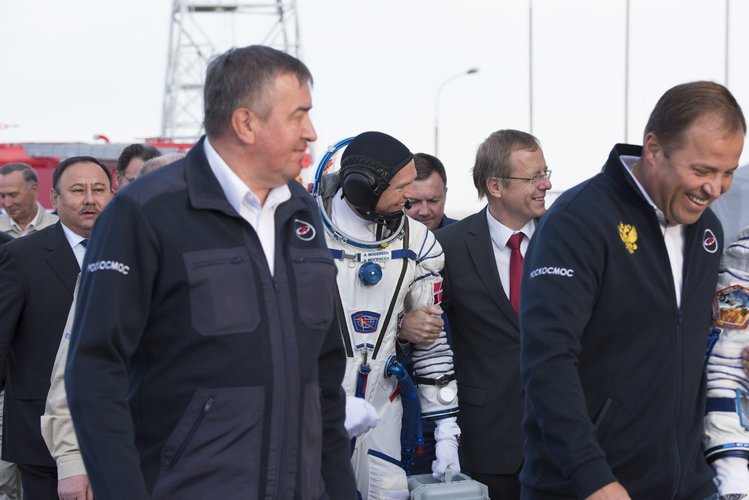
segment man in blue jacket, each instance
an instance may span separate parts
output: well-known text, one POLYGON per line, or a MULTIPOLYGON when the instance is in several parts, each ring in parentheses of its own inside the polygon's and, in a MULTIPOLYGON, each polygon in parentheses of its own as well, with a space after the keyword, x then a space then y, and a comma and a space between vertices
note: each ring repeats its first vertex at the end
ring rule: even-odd
POLYGON ((701 443, 705 400, 704 358, 711 317, 711 304, 723 242, 722 227, 708 205, 729 189, 743 146, 746 124, 740 107, 727 89, 712 82, 694 82, 670 88, 659 100, 645 129, 643 147, 616 144, 602 173, 560 195, 542 220, 529 247, 524 264, 520 313, 521 339, 521 368, 526 397, 524 428, 526 433, 525 462, 521 475, 522 497, 536 499, 567 498, 616 499, 639 498, 702 499, 714 496, 713 474, 705 460, 701 443))
POLYGON ((267 46, 232 49, 210 62, 204 93, 206 134, 184 158, 149 174, 147 181, 135 180, 102 215, 85 259, 65 379, 71 414, 95 498, 118 499, 236 498, 313 499, 356 499, 348 438, 343 427, 345 398, 341 386, 345 360, 334 305, 335 269, 313 200, 295 180, 308 143, 317 138, 309 116, 311 74, 301 61, 267 46))

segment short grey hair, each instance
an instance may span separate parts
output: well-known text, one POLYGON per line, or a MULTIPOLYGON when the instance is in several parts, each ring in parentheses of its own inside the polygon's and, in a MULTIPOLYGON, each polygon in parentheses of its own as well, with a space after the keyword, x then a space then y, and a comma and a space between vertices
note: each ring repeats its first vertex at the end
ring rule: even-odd
POLYGON ((30 190, 32 187, 33 183, 38 183, 38 178, 37 174, 33 168, 29 165, 24 163, 11 163, 3 165, 0 169, 0 175, 6 175, 12 172, 17 171, 22 172, 23 178, 27 185, 30 190))
POLYGON ((261 118, 265 118, 272 107, 271 96, 276 76, 287 74, 295 75, 301 84, 312 84, 312 77, 307 67, 298 59, 281 51, 263 45, 254 45, 246 47, 231 49, 213 59, 208 66, 204 88, 204 128, 209 137, 217 137, 229 126, 233 112, 240 107, 248 108, 261 118))

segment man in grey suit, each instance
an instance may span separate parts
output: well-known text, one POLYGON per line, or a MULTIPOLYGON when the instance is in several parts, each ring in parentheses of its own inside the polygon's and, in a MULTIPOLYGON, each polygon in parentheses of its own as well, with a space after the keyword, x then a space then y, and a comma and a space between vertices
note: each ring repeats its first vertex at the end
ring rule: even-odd
POLYGON ((57 500, 57 474, 55 464, 41 437, 40 421, 50 383, 50 375, 60 338, 73 297, 74 288, 94 221, 112 196, 112 176, 108 168, 93 157, 73 157, 62 161, 54 172, 51 199, 60 219, 56 224, 0 246, 0 301, 0 373, 7 371, 5 410, 3 426, 2 457, 19 465, 25 498, 57 500))
POLYGON ((446 256, 444 275, 445 299, 442 306, 447 314, 451 330, 460 404, 458 419, 462 432, 463 469, 475 479, 487 485, 491 498, 511 499, 520 497, 519 473, 523 460, 523 434, 521 428, 523 401, 519 364, 519 328, 517 312, 519 301, 519 281, 523 255, 533 234, 537 219, 545 213, 545 192, 551 188, 550 176, 540 144, 532 135, 515 130, 500 130, 490 135, 479 148, 473 170, 474 183, 480 197, 486 196, 489 205, 477 213, 435 232, 446 256))

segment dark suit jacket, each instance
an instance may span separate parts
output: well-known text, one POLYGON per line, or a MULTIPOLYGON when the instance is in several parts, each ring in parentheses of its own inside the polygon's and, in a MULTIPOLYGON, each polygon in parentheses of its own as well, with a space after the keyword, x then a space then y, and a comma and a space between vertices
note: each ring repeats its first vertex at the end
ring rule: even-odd
POLYGON ((442 306, 447 314, 451 330, 460 409, 458 420, 462 432, 461 443, 464 469, 469 472, 491 474, 510 474, 518 471, 522 463, 523 434, 521 426, 523 403, 523 391, 519 367, 519 333, 518 318, 502 288, 496 267, 485 209, 434 233, 445 252, 444 286, 445 296, 442 306))
POLYGON ((56 466, 41 436, 40 417, 44 413, 45 402, 50 385, 50 375, 72 299, 79 266, 59 222, 53 225, 0 246, 0 358, 0 373, 7 370, 2 445, 2 459, 21 464, 56 466))

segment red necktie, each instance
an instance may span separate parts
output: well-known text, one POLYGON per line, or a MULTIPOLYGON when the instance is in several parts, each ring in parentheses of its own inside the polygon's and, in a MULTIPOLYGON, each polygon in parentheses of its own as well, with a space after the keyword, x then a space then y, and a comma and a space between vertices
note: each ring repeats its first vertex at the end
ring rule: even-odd
POLYGON ((510 298, 511 304, 516 313, 519 313, 520 288, 522 272, 523 258, 520 249, 520 245, 525 235, 521 232, 512 235, 507 242, 507 246, 511 249, 510 266, 510 298))

